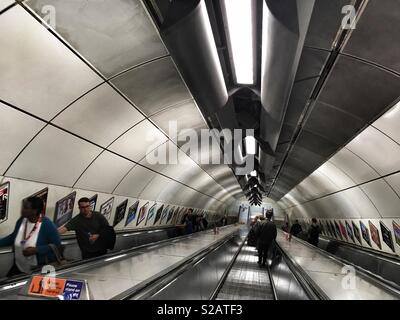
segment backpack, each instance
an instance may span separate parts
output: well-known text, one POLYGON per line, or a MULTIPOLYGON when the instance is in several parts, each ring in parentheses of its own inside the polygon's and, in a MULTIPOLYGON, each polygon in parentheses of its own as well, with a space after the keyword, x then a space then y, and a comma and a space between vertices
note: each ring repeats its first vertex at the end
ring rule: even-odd
POLYGON ((111 226, 106 226, 100 233, 100 239, 102 239, 104 248, 107 249, 113 250, 116 242, 116 234, 114 228, 111 226))

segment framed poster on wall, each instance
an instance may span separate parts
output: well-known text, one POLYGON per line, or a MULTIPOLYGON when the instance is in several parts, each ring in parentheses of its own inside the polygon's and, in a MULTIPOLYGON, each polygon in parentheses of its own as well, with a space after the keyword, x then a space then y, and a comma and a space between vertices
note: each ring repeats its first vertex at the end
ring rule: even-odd
POLYGON ((170 208, 170 207, 168 204, 163 210, 160 220, 160 225, 164 223, 169 212, 170 208))
POLYGON ((166 220, 166 224, 168 224, 171 220, 173 216, 173 215, 178 208, 179 210, 179 207, 173 207, 169 212, 166 220))
POLYGON ((120 204, 116 207, 115 215, 114 216, 113 227, 115 227, 117 225, 124 219, 128 202, 128 199, 126 199, 120 204))
POLYGON ((368 245, 371 246, 370 236, 369 234, 369 230, 367 226, 361 221, 360 222, 361 233, 363 238, 368 245))
POLYGON ((382 221, 380 221, 380 225, 382 236, 382 238, 386 245, 394 252, 396 252, 395 251, 392 234, 391 232, 382 221))
POLYGON ((344 240, 343 239, 343 238, 339 225, 336 221, 334 221, 335 231, 336 234, 338 239, 344 240))
POLYGON ((45 188, 41 190, 24 199, 23 198, 23 202, 30 197, 39 197, 43 202, 43 210, 41 214, 44 216, 46 212, 47 201, 48 195, 48 188, 45 188))
POLYGON ((352 228, 350 224, 346 221, 345 220, 345 224, 347 232, 348 237, 354 242, 355 242, 352 228))
POLYGON ((330 221, 328 221, 329 226, 330 224, 331 230, 333 237, 337 238, 336 232, 334 224, 330 221))
POLYGON ((347 232, 345 227, 341 221, 339 221, 340 231, 342 235, 345 239, 347 241, 348 241, 348 237, 347 232))
POLYGON ((154 220, 153 225, 157 225, 155 224, 160 221, 164 206, 165 205, 161 205, 157 210, 156 215, 154 220))
POLYGON ((9 201, 10 187, 10 182, 8 182, 1 185, 0 186, 0 223, 1 223, 7 220, 8 216, 9 201))
POLYGON ((134 221, 136 217, 136 213, 138 208, 139 202, 139 200, 137 200, 128 210, 128 214, 125 222, 125 226, 129 225, 132 221, 134 221))
POLYGON ((392 222, 395 238, 396 243, 400 246, 400 225, 393 220, 392 222))
POLYGON ((380 249, 382 249, 379 233, 378 229, 375 226, 370 220, 369 222, 369 226, 371 234, 371 237, 372 239, 379 248, 380 249))
POLYGON ((112 197, 101 205, 100 209, 100 213, 108 220, 110 219, 113 206, 114 201, 114 197, 112 197))
POLYGON ((355 225, 354 221, 352 221, 352 225, 355 238, 361 245, 362 243, 361 238, 360 231, 356 224, 355 225))
POLYGON ((136 224, 137 227, 146 217, 147 209, 148 211, 149 202, 147 202, 139 209, 138 216, 136 224))
POLYGON ((157 204, 155 203, 154 202, 153 206, 151 206, 148 212, 145 224, 146 226, 150 220, 151 222, 151 220, 155 215, 157 207, 157 204))
POLYGON ((73 212, 76 196, 76 191, 75 191, 63 198, 57 201, 55 207, 54 220, 55 226, 59 227, 65 224, 70 220, 72 219, 73 212))
POLYGON ((92 212, 95 211, 97 201, 98 195, 99 194, 96 194, 89 199, 90 207, 92 212))

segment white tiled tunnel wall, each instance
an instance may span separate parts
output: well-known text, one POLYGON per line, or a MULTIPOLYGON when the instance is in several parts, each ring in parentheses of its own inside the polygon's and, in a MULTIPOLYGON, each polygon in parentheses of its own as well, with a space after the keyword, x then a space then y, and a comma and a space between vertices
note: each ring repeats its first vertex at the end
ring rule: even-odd
POLYGON ((323 221, 330 220, 354 222, 358 227, 361 221, 369 228, 369 221, 371 221, 379 231, 381 243, 381 249, 371 240, 371 246, 364 241, 355 244, 382 251, 392 254, 400 255, 400 246, 396 239, 393 227, 393 222, 400 224, 400 130, 399 126, 400 118, 400 103, 398 103, 363 131, 342 149, 293 189, 278 202, 283 211, 289 215, 292 221, 297 218, 302 220, 314 217, 323 221), (380 226, 380 220, 391 232, 395 252, 383 242, 380 226))
MULTIPOLYGON (((0 224, 0 236, 10 232, 20 213, 22 199, 44 188, 50 188, 46 215, 53 219, 55 202, 76 190, 76 198, 98 194, 97 209, 110 198, 115 197, 110 223, 113 222, 115 208, 127 198, 129 207, 139 198, 141 205, 148 201, 182 207, 193 207, 213 213, 223 213, 230 208, 241 190, 230 168, 225 165, 202 167, 175 146, 176 136, 168 137, 168 120, 178 120, 178 129, 195 129, 207 128, 205 121, 163 43, 143 3, 138 0, 126 1, 122 0, 95 2, 87 2, 56 0, 28 0, 10 7, 15 1, 0 0, 0 10, 7 8, 0 16, 0 45, 3 49, 0 58, 0 136, 0 183, 11 181, 8 219, 0 224), (168 145, 186 159, 184 165, 149 164, 145 156, 152 149, 158 149, 163 145, 168 145), (44 22, 42 9, 46 4, 55 7, 57 20, 54 30, 44 22)), ((137 228, 134 222, 126 228, 137 228)), ((121 222, 116 229, 125 228, 121 222)), ((74 214, 78 212, 76 202, 74 214)))

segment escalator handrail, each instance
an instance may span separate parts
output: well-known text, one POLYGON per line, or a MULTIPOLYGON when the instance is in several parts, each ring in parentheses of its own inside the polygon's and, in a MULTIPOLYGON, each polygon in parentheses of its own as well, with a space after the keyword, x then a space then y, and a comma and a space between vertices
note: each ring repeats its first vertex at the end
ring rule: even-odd
POLYGON ((209 254, 223 245, 232 238, 236 236, 236 232, 231 232, 212 245, 184 259, 184 261, 178 262, 174 265, 164 270, 160 273, 121 293, 113 297, 111 300, 128 300, 139 295, 139 299, 143 299, 152 296, 179 278, 180 275, 201 261, 209 254))
POLYGON ((318 247, 316 247, 310 244, 309 243, 298 238, 295 238, 295 240, 318 251, 323 255, 332 259, 339 263, 346 265, 352 266, 354 268, 359 272, 361 276, 370 280, 375 284, 397 296, 400 298, 400 286, 395 283, 390 281, 363 268, 345 259, 336 256, 318 247))
POLYGON ((317 284, 308 276, 294 259, 286 253, 278 243, 276 240, 275 244, 282 255, 291 271, 299 283, 306 292, 310 299, 315 300, 330 300, 329 298, 317 284))
MULTIPOLYGON (((56 267, 58 275, 69 272, 73 272, 85 268, 91 268, 96 266, 100 264, 104 265, 105 260, 119 256, 124 254, 131 255, 143 249, 147 249, 154 246, 160 246, 173 241, 182 240, 189 237, 194 234, 190 234, 166 239, 141 245, 132 248, 120 250, 120 251, 108 253, 102 256, 84 260, 80 260, 76 261, 60 266, 56 267)), ((16 283, 21 283, 28 280, 31 276, 36 274, 41 275, 40 270, 38 270, 33 273, 29 275, 23 275, 16 277, 11 278, 4 281, 0 283, 0 293, 4 287, 9 287, 16 283)), ((206 230, 205 232, 210 232, 210 230, 206 230)))
POLYGON ((349 248, 349 249, 362 252, 362 253, 379 259, 383 261, 386 261, 390 263, 395 264, 400 266, 400 257, 397 255, 390 254, 385 252, 381 252, 376 250, 365 247, 362 247, 356 244, 355 244, 341 240, 330 238, 326 236, 322 235, 320 237, 327 241, 332 241, 349 248))
MULTIPOLYGON (((117 236, 122 236, 126 234, 132 235, 135 234, 147 233, 150 231, 161 231, 169 229, 176 228, 174 224, 169 226, 149 227, 137 230, 117 230, 115 231, 117 236)), ((72 231, 70 234, 68 234, 61 236, 61 239, 62 245, 66 245, 77 244, 77 240, 76 237, 72 231)), ((12 245, 7 247, 2 247, 0 250, 0 255, 13 253, 13 249, 12 245)))

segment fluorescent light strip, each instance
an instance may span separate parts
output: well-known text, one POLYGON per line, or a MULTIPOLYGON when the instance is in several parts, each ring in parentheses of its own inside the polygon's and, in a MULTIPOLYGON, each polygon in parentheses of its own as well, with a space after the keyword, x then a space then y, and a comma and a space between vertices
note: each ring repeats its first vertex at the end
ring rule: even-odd
POLYGON ((236 77, 236 82, 239 84, 254 84, 254 77, 253 70, 254 66, 253 57, 253 41, 252 0, 225 0, 224 3, 227 20, 227 23, 229 31, 229 36, 232 52, 231 51, 236 77))
POLYGON ((128 254, 123 254, 121 255, 120 255, 113 257, 108 258, 103 261, 107 262, 112 261, 126 256, 128 254))
POLYGON ((255 155, 256 153, 256 142, 254 137, 252 136, 246 136, 245 140, 245 144, 246 150, 247 155, 255 155))

